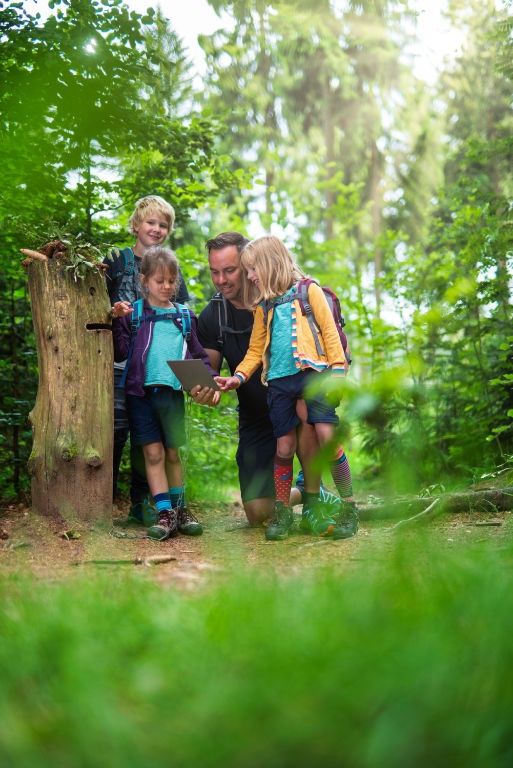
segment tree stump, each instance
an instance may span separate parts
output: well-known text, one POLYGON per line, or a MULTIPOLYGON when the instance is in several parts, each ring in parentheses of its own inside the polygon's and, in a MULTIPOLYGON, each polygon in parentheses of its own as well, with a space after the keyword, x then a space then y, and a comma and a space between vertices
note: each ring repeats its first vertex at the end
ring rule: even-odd
POLYGON ((36 338, 39 372, 39 381, 36 401, 30 416, 33 432, 33 445, 28 467, 32 477, 32 509, 38 513, 56 518, 68 525, 79 522, 110 522, 112 511, 113 389, 113 357, 109 299, 100 266, 96 265, 87 270, 83 278, 76 278, 64 252, 51 252, 46 245, 47 256, 41 259, 32 252, 25 251, 33 320, 36 338))

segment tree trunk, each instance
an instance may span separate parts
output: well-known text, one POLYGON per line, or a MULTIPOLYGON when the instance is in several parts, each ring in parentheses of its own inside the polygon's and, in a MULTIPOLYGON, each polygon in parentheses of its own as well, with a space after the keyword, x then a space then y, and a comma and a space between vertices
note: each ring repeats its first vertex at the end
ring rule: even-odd
POLYGON ((30 416, 33 429, 33 446, 29 462, 29 471, 32 476, 32 509, 38 513, 59 518, 67 524, 86 521, 110 521, 112 508, 113 392, 113 357, 109 302, 104 279, 99 270, 89 270, 85 278, 77 280, 59 257, 32 261, 27 266, 29 287, 38 354, 39 380, 36 402, 30 416))

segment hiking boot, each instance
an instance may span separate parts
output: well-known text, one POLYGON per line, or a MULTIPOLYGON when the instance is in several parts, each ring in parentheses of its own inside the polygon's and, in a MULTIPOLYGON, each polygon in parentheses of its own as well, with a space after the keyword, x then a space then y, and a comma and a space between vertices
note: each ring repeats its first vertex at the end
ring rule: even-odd
MULTIPOLYGON (((327 489, 321 481, 319 493, 319 499, 321 503, 329 506, 332 505, 338 505, 340 501, 340 497, 327 489)), ((304 500, 305 483, 303 470, 300 470, 295 481, 295 485, 301 493, 303 500, 304 500)))
POLYGON ((314 507, 303 507, 302 515, 300 523, 300 528, 303 532, 326 537, 332 535, 336 525, 336 521, 334 516, 323 513, 321 504, 314 507))
POLYGON ((138 504, 137 506, 132 506, 129 511, 128 515, 126 519, 126 525, 144 525, 144 521, 141 508, 138 504))
POLYGON ((357 532, 359 524, 359 518, 356 503, 352 501, 341 500, 340 505, 340 510, 338 514, 335 528, 333 532, 333 539, 344 539, 353 537, 357 532))
POLYGON ((282 502, 276 501, 274 509, 274 515, 265 532, 265 536, 267 540, 275 541, 276 540, 283 540, 287 538, 289 531, 293 524, 294 518, 293 513, 291 508, 287 506, 282 502))
POLYGON ((132 501, 127 520, 127 524, 139 524, 148 527, 158 523, 158 513, 154 505, 151 495, 144 496, 136 501, 132 501))
POLYGON ((193 536, 201 535, 203 531, 203 528, 201 524, 189 510, 185 507, 180 507, 176 509, 178 521, 178 530, 181 534, 193 536))
MULTIPOLYGON (((327 506, 334 506, 339 504, 340 498, 337 494, 333 493, 324 487, 321 482, 319 494, 319 500, 322 505, 327 506)), ((331 516, 335 515, 335 510, 331 510, 331 516)))
POLYGON ((159 513, 158 522, 148 529, 148 537, 159 540, 164 540, 177 534, 178 530, 177 511, 172 509, 167 509, 159 513))

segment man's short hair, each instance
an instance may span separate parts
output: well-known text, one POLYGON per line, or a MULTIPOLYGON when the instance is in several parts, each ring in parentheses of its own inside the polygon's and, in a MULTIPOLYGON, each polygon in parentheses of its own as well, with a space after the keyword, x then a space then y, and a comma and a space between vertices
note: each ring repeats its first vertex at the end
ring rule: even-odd
POLYGON ((210 239, 206 242, 206 248, 209 255, 211 251, 220 250, 228 246, 235 246, 239 254, 241 253, 243 249, 250 240, 238 232, 224 232, 210 239))

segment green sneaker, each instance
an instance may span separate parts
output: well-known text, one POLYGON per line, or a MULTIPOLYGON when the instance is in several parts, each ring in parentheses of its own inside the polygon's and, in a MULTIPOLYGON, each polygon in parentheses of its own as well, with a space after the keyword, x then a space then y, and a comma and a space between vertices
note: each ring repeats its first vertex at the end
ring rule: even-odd
MULTIPOLYGON (((330 506, 331 505, 338 505, 340 501, 340 497, 336 494, 328 490, 321 481, 319 493, 319 501, 323 504, 330 506)), ((295 481, 295 485, 301 493, 302 497, 304 497, 305 485, 303 470, 300 470, 295 481)))
POLYGON ((293 524, 294 520, 292 509, 281 502, 277 501, 274 508, 274 516, 266 529, 265 534, 266 539, 271 541, 282 540, 287 538, 289 531, 293 524))
POLYGON ((155 507, 151 494, 149 494, 144 497, 136 501, 137 502, 132 501, 127 520, 127 523, 143 525, 147 527, 154 525, 158 522, 158 513, 155 507))
POLYGON ((334 517, 323 513, 321 505, 314 507, 303 507, 302 515, 300 523, 300 528, 303 532, 321 536, 331 536, 336 526, 336 521, 334 517))
POLYGON ((178 523, 176 510, 168 509, 159 513, 158 522, 149 528, 147 532, 148 537, 157 540, 165 540, 177 534, 178 530, 178 523))
POLYGON ((178 530, 181 534, 193 536, 201 535, 203 532, 203 528, 201 524, 190 511, 188 511, 186 507, 178 507, 176 510, 178 518, 178 530))
POLYGON ((337 521, 333 533, 333 539, 344 539, 353 537, 357 532, 359 525, 359 518, 356 503, 342 500, 340 502, 340 510, 337 516, 337 521))

